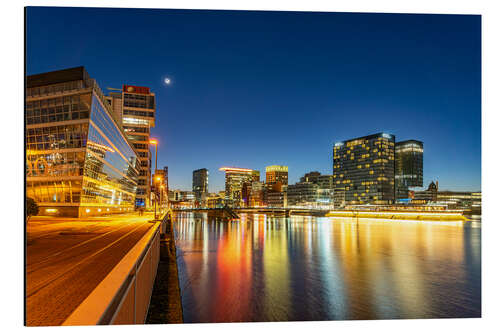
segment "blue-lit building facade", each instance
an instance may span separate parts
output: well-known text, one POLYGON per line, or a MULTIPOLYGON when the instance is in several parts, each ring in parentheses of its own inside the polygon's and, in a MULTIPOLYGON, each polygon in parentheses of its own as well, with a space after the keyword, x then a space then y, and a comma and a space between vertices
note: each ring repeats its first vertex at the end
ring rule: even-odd
POLYGON ((52 215, 77 217, 125 212, 133 210, 137 188, 139 172, 138 155, 127 139, 119 122, 114 115, 95 80, 91 78, 83 67, 68 69, 28 76, 26 83, 26 106, 25 110, 26 132, 26 196, 34 199, 40 207, 39 215, 52 215))

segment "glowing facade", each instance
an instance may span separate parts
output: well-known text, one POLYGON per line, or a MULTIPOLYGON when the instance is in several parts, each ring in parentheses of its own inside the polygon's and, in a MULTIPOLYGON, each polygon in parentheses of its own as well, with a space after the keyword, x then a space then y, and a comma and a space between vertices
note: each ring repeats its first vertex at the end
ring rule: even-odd
POLYGON ((269 184, 274 184, 278 182, 279 182, 283 185, 288 185, 288 166, 273 165, 271 166, 267 166, 266 169, 266 183, 269 184))
POLYGON ((346 204, 389 204, 393 203, 395 199, 394 186, 394 153, 395 139, 394 135, 383 133, 379 133, 342 142, 335 143, 333 149, 333 172, 335 191, 335 206, 342 206, 346 204))
POLYGON ((40 206, 40 215, 83 216, 129 211, 133 209, 139 176, 138 155, 128 141, 125 134, 95 80, 91 78, 83 67, 68 69, 28 76, 26 83, 26 107, 25 111, 26 127, 26 196, 34 199, 40 206))
POLYGON ((252 183, 252 171, 254 171, 250 169, 227 167, 223 167, 218 170, 225 171, 225 199, 228 206, 239 207, 244 205, 243 200, 243 183, 252 183))
POLYGON ((406 141, 397 142, 395 146, 395 171, 396 197, 399 199, 403 199, 408 198, 408 189, 411 187, 423 187, 423 144, 421 141, 413 140, 408 140, 406 141))
POLYGON ((128 139, 134 147, 138 154, 140 167, 140 171, 136 201, 136 206, 152 205, 150 191, 151 173, 151 164, 152 154, 149 148, 150 133, 150 129, 155 126, 155 113, 156 107, 155 94, 151 92, 148 87, 144 87, 129 85, 123 85, 121 90, 110 92, 106 98, 109 102, 116 117, 121 123, 128 139))

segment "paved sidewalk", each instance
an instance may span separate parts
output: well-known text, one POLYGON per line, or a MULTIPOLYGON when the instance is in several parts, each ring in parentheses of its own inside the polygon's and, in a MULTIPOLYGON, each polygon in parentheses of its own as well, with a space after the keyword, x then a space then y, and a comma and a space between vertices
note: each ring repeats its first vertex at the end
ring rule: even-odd
POLYGON ((38 217, 31 217, 27 227, 28 232, 26 254, 26 325, 31 326, 44 326, 61 325, 64 321, 154 224, 147 222, 153 219, 153 214, 145 213, 142 217, 137 214, 128 214, 80 219, 70 218, 38 217))

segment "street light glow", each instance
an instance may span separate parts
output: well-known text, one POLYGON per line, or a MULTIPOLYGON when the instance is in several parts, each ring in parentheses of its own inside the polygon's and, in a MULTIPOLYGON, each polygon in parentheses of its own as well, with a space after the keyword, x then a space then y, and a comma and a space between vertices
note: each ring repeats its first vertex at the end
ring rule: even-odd
POLYGON ((155 145, 159 144, 158 143, 157 139, 152 138, 149 140, 149 144, 155 145))

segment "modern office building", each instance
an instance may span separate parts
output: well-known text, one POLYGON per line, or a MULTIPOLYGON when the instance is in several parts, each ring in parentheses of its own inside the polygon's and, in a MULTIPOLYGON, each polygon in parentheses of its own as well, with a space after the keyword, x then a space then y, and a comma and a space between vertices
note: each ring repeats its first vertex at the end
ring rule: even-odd
POLYGON ((415 140, 408 140, 395 143, 395 173, 396 199, 407 199, 409 188, 414 187, 423 187, 423 142, 415 140))
POLYGON ((286 186, 283 190, 279 191, 271 191, 266 193, 266 198, 267 206, 270 207, 286 207, 287 205, 287 188, 286 186))
POLYGON ((301 181, 293 185, 288 185, 287 190, 287 206, 298 206, 320 208, 333 208, 334 196, 334 188, 333 175, 321 175, 317 170, 304 175, 301 179, 301 181))
POLYGON ((332 208, 334 204, 334 180, 333 175, 321 175, 317 177, 313 182, 318 185, 318 189, 317 204, 319 206, 323 206, 332 208))
POLYGON ((259 181, 252 181, 251 188, 249 204, 249 206, 254 207, 260 207, 265 205, 264 199, 264 195, 265 187, 263 183, 259 181))
POLYGON ((210 193, 207 195, 206 202, 206 207, 209 208, 220 208, 224 207, 224 202, 225 202, 224 198, 225 194, 221 197, 219 194, 215 193, 210 193))
POLYGON ((244 205, 243 200, 243 183, 251 183, 252 179, 252 170, 250 169, 230 167, 222 167, 218 170, 225 171, 225 199, 228 206, 235 207, 239 207, 244 205))
POLYGON ((296 206, 307 207, 311 206, 315 206, 318 198, 318 190, 319 186, 317 184, 310 182, 299 182, 292 185, 288 185, 287 190, 287 206, 291 207, 296 206))
POLYGON ((242 187, 242 206, 245 207, 249 207, 251 203, 251 196, 252 184, 252 180, 243 182, 242 187))
POLYGON ((149 90, 151 88, 124 84, 121 89, 112 89, 106 98, 110 104, 115 116, 121 123, 129 141, 134 147, 139 155, 140 171, 136 202, 137 206, 151 206, 150 184, 151 182, 151 164, 152 154, 149 148, 150 134, 150 129, 155 126, 155 119, 156 107, 155 94, 149 90))
POLYGON ((195 207, 195 195, 192 191, 172 190, 168 193, 169 198, 169 202, 170 208, 191 208, 195 207))
POLYGON ((164 169, 158 169, 154 175, 153 173, 153 188, 156 196, 155 200, 159 200, 157 202, 160 207, 164 208, 168 206, 168 167, 164 167, 164 169))
POLYGON ((40 215, 53 215, 79 217, 123 212, 133 210, 138 183, 139 171, 138 154, 128 141, 119 121, 109 105, 95 80, 89 76, 84 67, 72 68, 28 76, 26 82, 26 107, 25 111, 26 129, 26 196, 34 199, 40 207, 40 215))
POLYGON ((312 172, 307 173, 302 177, 300 178, 300 182, 316 182, 317 178, 321 175, 320 172, 316 171, 312 171, 312 172))
POLYGON ((279 182, 283 185, 288 185, 288 166, 274 165, 270 166, 266 166, 266 183, 269 184, 273 184, 279 182))
POLYGON ((335 205, 341 207, 347 204, 391 204, 395 202, 394 179, 394 151, 395 139, 394 135, 383 133, 378 133, 371 135, 335 143, 333 149, 333 174, 335 185, 335 190, 340 193, 334 196, 336 200, 335 205))
POLYGON ((202 206, 205 200, 208 193, 208 180, 209 172, 205 167, 201 169, 195 170, 193 172, 192 185, 192 189, 195 195, 195 202, 197 206, 202 206))
POLYGON ((273 165, 266 167, 266 181, 264 193, 264 200, 267 206, 278 207, 282 207, 286 205, 286 194, 282 193, 288 184, 288 166, 273 165))
MULTIPOLYGON (((165 179, 165 185, 167 193, 168 193, 169 189, 169 179, 168 166, 165 166, 163 169, 163 171, 165 179)), ((168 194, 167 197, 168 199, 168 194)))
POLYGON ((256 170, 253 170, 252 173, 252 182, 260 182, 260 171, 256 170))

